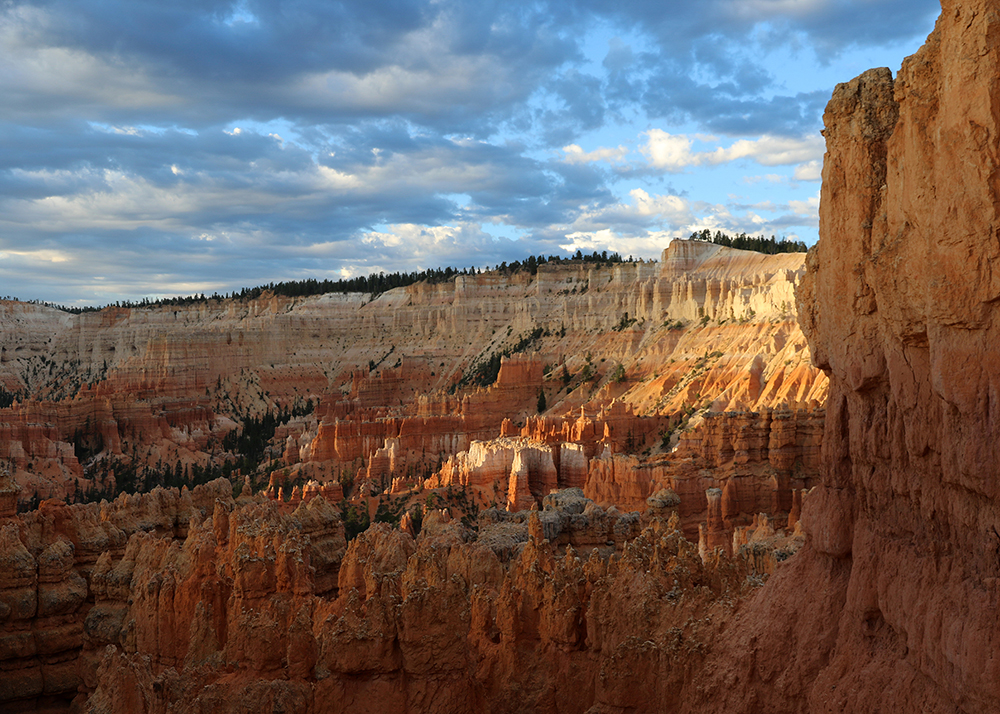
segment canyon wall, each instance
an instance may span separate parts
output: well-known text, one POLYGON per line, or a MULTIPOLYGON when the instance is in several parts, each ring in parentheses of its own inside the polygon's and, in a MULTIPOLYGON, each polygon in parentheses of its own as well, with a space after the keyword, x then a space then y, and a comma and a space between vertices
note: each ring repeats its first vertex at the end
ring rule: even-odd
MULTIPOLYGON (((63 497, 99 485, 87 480, 95 457, 160 469, 163 465, 206 468, 224 462, 221 441, 245 416, 319 403, 313 414, 284 426, 270 456, 283 458, 295 477, 329 479, 361 473, 381 492, 392 484, 385 472, 372 481, 367 462, 391 440, 398 439, 397 477, 422 478, 475 441, 498 436, 505 418, 520 426, 537 411, 539 392, 546 394, 546 415, 595 418, 617 401, 631 410, 632 448, 647 449, 692 410, 809 409, 825 401, 827 378, 810 364, 808 347, 795 321, 793 290, 804 271, 803 254, 767 256, 696 241, 673 241, 660 261, 597 266, 581 262, 541 265, 536 273, 460 275, 449 283, 412 285, 375 296, 330 294, 303 298, 213 299, 192 304, 107 309, 73 316, 45 306, 7 302, 0 304, 0 385, 20 397, 13 407, 0 410, 0 459, 6 458, 25 495, 63 497), (504 356, 495 382, 485 366, 504 356)), ((627 433, 611 431, 607 442, 623 449, 627 433)))
POLYGON ((792 292, 804 270, 803 255, 762 256, 699 242, 675 241, 661 262, 597 268, 574 264, 541 267, 537 276, 485 274, 370 296, 215 301, 167 308, 110 309, 74 317, 40 306, 7 304, 0 375, 22 398, 0 413, 0 452, 14 476, 0 486, 4 524, 0 553, 12 572, 1 588, 0 702, 7 708, 60 710, 72 699, 94 710, 158 711, 173 702, 240 710, 261 697, 291 711, 356 708, 359 701, 453 711, 491 701, 518 701, 514 709, 550 709, 577 675, 539 675, 554 657, 599 684, 580 689, 569 706, 647 706, 651 698, 601 672, 653 666, 669 690, 687 678, 730 610, 802 542, 795 529, 803 495, 818 475, 816 427, 827 387, 794 320, 792 292), (70 496, 100 463, 210 466, 241 419, 310 400, 316 409, 277 427, 265 491, 252 497, 249 478, 236 500, 222 483, 69 506, 52 499, 18 518, 17 495, 70 496), (346 556, 342 513, 373 516, 387 503, 405 504, 399 531, 373 525, 346 556), (632 605, 645 611, 665 600, 680 606, 663 612, 651 640, 645 621, 618 611, 621 595, 640 581, 648 593, 632 605), (501 354, 496 380, 479 387, 468 378, 501 354), (426 600, 417 615, 398 608, 416 593, 426 600), (490 572, 469 574, 467 561, 490 572))
POLYGON ((805 548, 770 580, 714 653, 715 667, 705 681, 698 711, 754 712, 763 700, 773 712, 994 712, 1000 710, 998 606, 1000 602, 1000 492, 1000 415, 1000 293, 997 174, 1000 169, 1000 3, 991 0, 945 1, 936 28, 920 51, 906 60, 894 82, 889 70, 872 70, 837 88, 824 116, 826 144, 820 216, 821 240, 808 256, 808 272, 799 291, 800 316, 817 364, 831 376, 823 449, 823 483, 809 495, 802 519, 809 537, 805 548))

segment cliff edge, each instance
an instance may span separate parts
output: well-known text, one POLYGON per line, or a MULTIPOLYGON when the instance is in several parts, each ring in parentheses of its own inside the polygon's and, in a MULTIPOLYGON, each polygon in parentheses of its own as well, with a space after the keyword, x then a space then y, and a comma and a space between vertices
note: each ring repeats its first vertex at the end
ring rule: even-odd
POLYGON ((887 69, 871 70, 836 89, 824 116, 826 143, 820 213, 820 240, 807 257, 807 273, 798 292, 800 319, 816 364, 831 377, 823 447, 822 485, 811 493, 803 518, 808 545, 766 585, 717 651, 696 709, 748 713, 765 700, 774 712, 1000 712, 998 603, 1000 599, 1000 517, 998 497, 1000 365, 1000 280, 997 220, 1000 161, 1000 1, 946 2, 937 26, 921 50, 905 61, 895 81, 887 69))

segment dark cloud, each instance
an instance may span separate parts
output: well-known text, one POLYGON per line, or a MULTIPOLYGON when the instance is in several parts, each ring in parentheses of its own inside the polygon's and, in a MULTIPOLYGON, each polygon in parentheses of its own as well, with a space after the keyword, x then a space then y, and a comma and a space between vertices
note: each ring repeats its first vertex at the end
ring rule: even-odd
MULTIPOLYGON (((0 5, 0 50, 5 58, 0 95, 0 279, 38 291, 21 297, 92 301, 186 290, 228 289, 305 275, 413 268, 415 262, 482 265, 514 260, 529 252, 559 252, 569 233, 615 231, 643 240, 690 217, 687 185, 655 187, 684 203, 640 211, 628 195, 637 180, 651 192, 663 173, 641 157, 642 134, 654 126, 733 138, 814 134, 831 87, 786 91, 764 61, 773 47, 798 47, 828 63, 851 47, 878 47, 926 32, 938 4, 930 0, 833 0, 793 3, 764 0, 708 0, 698 3, 633 0, 283 0, 279 1, 13 0, 0 5), (606 133, 626 126, 629 160, 589 158, 606 133), (569 144, 586 144, 569 163, 561 150, 569 144)), ((791 212, 772 223, 800 225, 813 219, 791 212)))

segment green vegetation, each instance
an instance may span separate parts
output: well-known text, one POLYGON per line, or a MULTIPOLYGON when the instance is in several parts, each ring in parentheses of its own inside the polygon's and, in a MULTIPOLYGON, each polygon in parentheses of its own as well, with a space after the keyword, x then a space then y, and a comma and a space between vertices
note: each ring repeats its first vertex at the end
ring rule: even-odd
POLYGON ((802 241, 790 241, 784 238, 779 241, 772 235, 769 240, 762 236, 751 236, 745 233, 740 233, 732 237, 717 230, 714 235, 708 228, 698 232, 691 233, 690 239, 709 242, 741 250, 753 251, 766 254, 794 253, 807 252, 808 246, 802 241))
POLYGON ((384 496, 380 498, 374 519, 375 522, 384 522, 398 527, 400 520, 406 504, 406 498, 403 497, 395 499, 391 498, 385 501, 384 496))
POLYGON ((276 414, 266 413, 259 418, 248 414, 242 417, 242 428, 231 431, 223 440, 222 447, 237 456, 236 466, 244 473, 251 473, 263 462, 267 446, 274 435, 277 426, 285 424, 293 417, 312 413, 314 406, 311 399, 303 406, 295 406, 291 410, 283 409, 276 414))
MULTIPOLYGON (((140 301, 118 301, 113 306, 125 308, 137 308, 179 306, 229 299, 250 300, 258 298, 266 292, 288 297, 300 297, 333 293, 363 293, 378 295, 393 289, 423 282, 431 284, 447 282, 458 276, 476 275, 482 273, 481 269, 445 267, 410 272, 376 273, 352 278, 335 280, 310 278, 303 280, 274 282, 225 294, 214 293, 207 297, 204 293, 151 300, 147 297, 140 301)), ((556 256, 530 256, 523 261, 503 262, 494 268, 498 272, 508 276, 523 271, 535 276, 539 266, 548 263, 557 264, 588 263, 597 267, 633 261, 631 257, 626 260, 618 253, 597 252, 587 255, 578 250, 571 258, 556 256)), ((104 308, 94 306, 70 307, 57 304, 32 300, 30 304, 39 304, 73 314, 98 311, 104 308)), ((17 297, 7 297, 12 301, 17 297)))
POLYGON ((341 513, 342 520, 345 528, 345 535, 347 540, 351 541, 370 526, 370 519, 367 510, 362 506, 356 506, 345 501, 341 513))
MULTIPOLYGON (((228 453, 216 462, 202 466, 196 463, 184 465, 179 459, 172 465, 159 462, 154 465, 143 465, 134 450, 130 457, 104 458, 88 463, 105 448, 100 435, 92 430, 89 419, 83 428, 75 431, 72 441, 75 455, 85 467, 87 477, 97 483, 110 485, 102 488, 78 489, 72 502, 90 502, 113 499, 121 493, 145 493, 158 486, 180 488, 184 486, 191 488, 219 478, 233 479, 237 473, 249 475, 254 482, 266 481, 274 469, 273 463, 260 474, 256 473, 267 459, 267 446, 273 437, 277 426, 286 423, 293 417, 310 413, 315 406, 309 399, 305 404, 282 410, 275 414, 268 413, 258 417, 247 415, 242 418, 242 427, 231 431, 222 441, 222 446, 228 453), (110 487, 113 475, 114 487, 110 487)), ((305 482, 289 482, 285 491, 290 494, 293 486, 305 482)), ((345 494, 350 488, 349 481, 345 486, 345 494)))
POLYGON ((6 408, 11 406, 16 402, 21 400, 24 396, 19 392, 10 392, 1 386, 0 387, 0 408, 6 408))
POLYGON ((625 312, 613 330, 619 332, 624 330, 628 328, 634 324, 638 322, 638 318, 630 318, 628 312, 625 312))
POLYGON ((540 414, 544 412, 547 408, 547 402, 545 394, 543 389, 540 389, 539 392, 537 404, 537 412, 540 414))
POLYGON ((499 373, 502 358, 527 351, 534 343, 542 337, 551 334, 546 330, 539 326, 526 335, 521 335, 517 342, 501 351, 494 352, 487 357, 480 357, 463 376, 459 382, 452 386, 450 392, 454 393, 457 389, 472 385, 486 387, 495 383, 499 373))

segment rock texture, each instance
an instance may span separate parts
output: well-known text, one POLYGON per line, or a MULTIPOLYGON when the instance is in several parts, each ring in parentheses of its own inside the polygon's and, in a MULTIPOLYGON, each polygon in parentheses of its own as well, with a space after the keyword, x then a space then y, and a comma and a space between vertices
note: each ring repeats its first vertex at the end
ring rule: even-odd
POLYGON ((476 535, 443 512, 426 511, 416 540, 412 520, 399 529, 379 522, 347 545, 339 513, 319 495, 289 512, 262 496, 233 498, 223 479, 189 491, 161 490, 99 506, 45 502, 38 511, 0 523, 0 618, 0 693, 5 711, 57 710, 74 701, 76 710, 95 712, 250 711, 329 712, 402 710, 456 712, 673 710, 724 623, 789 549, 765 520, 754 524, 734 561, 714 554, 704 560, 678 529, 676 495, 663 490, 655 497, 656 519, 601 508, 574 488, 546 495, 542 510, 517 513, 491 509, 481 514, 476 535))
POLYGON ((1000 383, 1000 327, 996 175, 1000 166, 1000 132, 996 109, 1000 95, 1000 2, 944 0, 941 17, 923 49, 905 61, 895 82, 887 70, 872 70, 837 88, 824 116, 827 144, 821 203, 821 240, 808 256, 809 270, 799 292, 800 314, 817 364, 830 374, 821 486, 810 494, 802 514, 808 546, 773 577, 733 630, 705 687, 705 711, 752 712, 762 700, 774 712, 991 712, 1000 710, 1000 690, 994 665, 1000 646, 1000 632, 995 615, 1000 600, 997 475, 1000 456, 996 402, 1000 383), (802 597, 802 583, 820 597, 802 597))
MULTIPOLYGON (((289 514, 285 505, 206 491, 123 498, 101 509, 44 502, 38 512, 0 522, 0 616, 3 620, 0 689, 6 704, 45 703, 79 690, 78 706, 92 712, 243 711, 640 712, 994 712, 999 710, 1000 513, 996 478, 1000 461, 1000 281, 997 277, 1000 72, 1000 0, 945 1, 938 27, 894 81, 887 70, 874 70, 838 87, 827 109, 821 236, 797 296, 814 360, 830 377, 820 459, 816 427, 820 414, 809 409, 767 411, 758 402, 775 382, 767 366, 732 393, 742 413, 706 417, 700 440, 686 435, 674 460, 724 477, 704 483, 684 478, 665 484, 617 476, 640 468, 637 456, 614 453, 604 432, 568 442, 577 409, 621 387, 634 416, 655 400, 680 395, 702 372, 657 394, 653 355, 674 354, 669 328, 648 349, 625 321, 608 320, 610 298, 597 281, 544 273, 528 290, 587 290, 559 320, 573 329, 605 319, 608 358, 627 348, 643 385, 574 387, 558 396, 565 408, 525 427, 502 426, 509 443, 480 444, 452 464, 452 486, 498 475, 515 504, 531 495, 538 512, 483 511, 476 540, 448 510, 424 509, 420 532, 409 513, 398 529, 378 523, 345 547, 339 517, 316 495, 289 514), (585 496, 597 462, 603 484, 623 484, 619 496, 646 502, 647 517, 606 508, 585 496), (698 547, 682 535, 692 494, 705 498, 698 547), (531 483, 551 485, 587 476, 582 488, 536 496, 531 483), (795 482, 807 464, 819 465, 818 484, 806 493, 795 482), (784 535, 757 507, 788 510, 784 535), (776 478, 768 491, 756 477, 770 470, 776 478)), ((661 266, 624 266, 610 278, 648 286, 616 307, 638 316, 652 304, 725 312, 752 309, 764 289, 732 292, 724 266, 690 277, 722 254, 681 243, 661 266), (686 274, 666 287, 659 274, 686 274)), ((407 295, 466 306, 498 289, 497 276, 478 276, 447 287, 421 286, 407 295)), ((371 444, 382 451, 365 477, 377 482, 403 452, 396 432, 371 444)), ((323 426, 336 430, 351 409, 385 408, 345 403, 328 411, 323 426)), ((399 398, 405 387, 388 376, 371 401, 399 398)), ((367 399, 359 378, 341 401, 367 399)), ((442 396, 425 413, 446 417, 442 396)), ((410 323, 431 337, 431 319, 410 323)), ((507 308, 479 303, 483 315, 507 308)), ((372 423, 395 416, 367 411, 372 423)))
MULTIPOLYGON (((158 490, 141 496, 122 496, 113 503, 68 506, 58 500, 43 501, 39 509, 19 517, 10 514, 0 518, 0 671, 0 699, 5 711, 29 711, 63 707, 88 680, 86 651, 97 630, 107 630, 120 612, 94 608, 94 575, 113 559, 129 561, 129 548, 134 548, 133 534, 166 542, 187 535, 191 518, 210 511, 220 496, 232 501, 229 483, 219 482, 184 492, 158 490)), ((132 596, 130 578, 119 578, 115 586, 124 599, 132 596)))
POLYGON ((269 452, 289 465, 290 479, 329 482, 345 474, 365 480, 373 493, 391 489, 395 478, 412 485, 473 442, 498 436, 505 418, 520 426, 536 413, 539 391, 546 393, 547 414, 564 420, 607 412, 611 433, 595 435, 624 448, 630 432, 647 448, 668 421, 678 422, 691 407, 720 410, 815 406, 826 397, 826 378, 809 364, 809 351, 795 321, 792 293, 805 268, 802 254, 765 256, 699 242, 674 241, 661 260, 599 267, 583 262, 541 266, 537 273, 461 275, 448 284, 417 284, 377 296, 332 294, 294 299, 268 295, 254 300, 210 300, 197 304, 125 309, 71 315, 40 305, 0 302, 0 386, 22 396, 12 409, 0 409, 0 459, 8 459, 25 496, 63 497, 88 486, 94 457, 144 465, 218 466, 223 459, 218 446, 242 417, 321 401, 316 413, 285 425, 269 452), (496 382, 481 389, 472 381, 493 358, 505 354, 496 382))
POLYGON ((454 712, 574 711, 643 708, 658 700, 658 711, 669 711, 731 608, 745 595, 743 570, 722 560, 703 565, 694 548, 662 520, 640 532, 634 529, 617 558, 579 557, 571 546, 561 553, 544 537, 548 522, 532 514, 519 549, 505 563, 497 555, 487 530, 481 543, 466 545, 449 532, 417 539, 381 524, 353 541, 343 558, 336 597, 320 597, 310 591, 308 569, 282 585, 272 577, 251 593, 237 594, 241 564, 233 562, 233 596, 215 601, 229 624, 212 629, 209 606, 191 624, 167 622, 182 592, 205 591, 204 577, 171 565, 200 536, 193 530, 182 548, 169 548, 145 538, 123 559, 146 598, 143 608, 128 605, 120 648, 108 648, 97 672, 98 688, 86 703, 90 712, 164 712, 168 710, 238 712, 275 708, 294 713, 402 710, 454 712), (164 632, 193 633, 179 642, 163 641, 164 632), (225 670, 210 666, 213 656, 229 663, 225 670))

